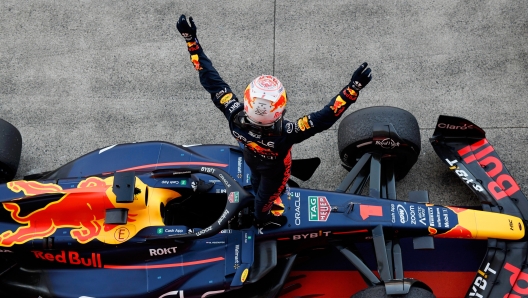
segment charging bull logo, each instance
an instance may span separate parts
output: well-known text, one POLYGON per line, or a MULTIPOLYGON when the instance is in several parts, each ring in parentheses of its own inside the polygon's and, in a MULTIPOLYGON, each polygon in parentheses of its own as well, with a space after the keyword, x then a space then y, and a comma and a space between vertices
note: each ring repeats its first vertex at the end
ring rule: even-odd
POLYGON ((197 70, 198 71, 203 69, 200 64, 198 54, 194 54, 190 56, 191 62, 193 63, 195 70, 197 70))
POLYGON ((347 102, 340 97, 342 96, 337 96, 335 100, 333 105, 329 108, 333 111, 334 111, 335 116, 337 117, 341 115, 345 109, 346 103, 347 102))
POLYGON ((188 51, 191 52, 199 50, 200 46, 199 45, 196 41, 190 41, 192 42, 187 42, 188 51))
POLYGON ((266 148, 261 147, 261 146, 254 142, 248 142, 246 145, 250 150, 261 155, 266 156, 276 157, 279 154, 271 150, 266 148))
POLYGON ((286 94, 283 92, 280 96, 278 100, 269 104, 271 104, 271 108, 270 112, 273 112, 280 108, 284 108, 286 105, 287 101, 286 94))
POLYGON ((16 193, 23 192, 27 196, 31 196, 46 193, 57 193, 62 191, 62 187, 58 185, 54 184, 44 184, 34 181, 25 181, 16 181, 8 182, 7 186, 11 190, 16 193))
POLYGON ((251 90, 250 89, 250 85, 248 85, 245 90, 244 92, 244 96, 245 110, 247 111, 248 108, 253 108, 253 105, 255 101, 255 98, 250 95, 251 90))
POLYGON ((80 182, 76 188, 63 190, 59 185, 24 181, 13 181, 8 184, 8 188, 14 192, 22 192, 27 196, 49 193, 64 194, 59 199, 51 202, 45 206, 26 215, 21 215, 24 199, 20 204, 13 202, 4 202, 3 207, 10 213, 13 220, 22 225, 15 231, 6 231, 0 234, 0 246, 8 247, 18 244, 22 244, 35 239, 40 239, 53 235, 58 228, 71 228, 70 234, 72 238, 83 244, 87 243, 95 239, 108 244, 119 244, 131 238, 142 228, 152 225, 164 225, 161 215, 160 204, 166 205, 169 201, 180 196, 177 192, 165 189, 149 188, 149 201, 144 200, 147 186, 136 177, 136 187, 139 191, 134 197, 134 201, 130 203, 117 203, 115 195, 112 190, 113 177, 103 178, 91 177, 80 182), (112 224, 105 224, 106 209, 123 208, 128 209, 127 223, 122 225, 112 224))
POLYGON ((284 212, 284 205, 281 198, 279 197, 277 197, 274 201, 271 209, 271 213, 276 216, 281 216, 284 212))

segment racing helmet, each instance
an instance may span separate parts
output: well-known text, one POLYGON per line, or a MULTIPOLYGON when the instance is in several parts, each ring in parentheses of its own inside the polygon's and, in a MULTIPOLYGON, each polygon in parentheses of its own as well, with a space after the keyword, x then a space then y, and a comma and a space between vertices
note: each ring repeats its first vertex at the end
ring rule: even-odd
POLYGON ((272 126, 277 120, 281 119, 284 112, 287 101, 286 92, 281 82, 276 77, 269 75, 262 75, 253 80, 247 87, 244 93, 244 110, 248 119, 252 124, 260 126, 272 126))

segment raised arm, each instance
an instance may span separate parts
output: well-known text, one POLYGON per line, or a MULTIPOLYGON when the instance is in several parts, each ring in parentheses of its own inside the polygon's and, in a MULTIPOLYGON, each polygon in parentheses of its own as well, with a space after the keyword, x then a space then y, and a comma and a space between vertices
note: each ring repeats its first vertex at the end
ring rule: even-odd
POLYGON ((211 98, 216 107, 220 109, 228 120, 237 112, 242 110, 243 106, 238 101, 236 95, 233 94, 229 85, 222 79, 210 60, 205 54, 197 38, 197 28, 191 16, 188 23, 185 15, 181 15, 176 25, 177 29, 185 40, 190 56, 191 61, 194 67, 199 73, 200 82, 204 89, 211 94, 211 98))
POLYGON ((356 101, 360 90, 366 86, 372 79, 371 70, 368 66, 368 62, 364 62, 353 74, 349 84, 342 89, 337 95, 332 98, 328 104, 324 106, 321 110, 311 113, 300 118, 294 122, 294 128, 286 131, 293 135, 294 143, 298 143, 312 136, 329 128, 340 118, 344 111, 356 101))

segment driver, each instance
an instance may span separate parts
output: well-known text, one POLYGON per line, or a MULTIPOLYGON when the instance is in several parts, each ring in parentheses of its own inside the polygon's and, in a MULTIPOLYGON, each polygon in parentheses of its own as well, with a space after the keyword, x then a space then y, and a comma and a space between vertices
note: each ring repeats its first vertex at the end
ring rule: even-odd
POLYGON ((367 63, 362 63, 353 74, 350 82, 320 110, 301 117, 295 121, 284 120, 285 108, 288 100, 285 89, 280 81, 272 75, 263 75, 256 78, 246 87, 244 94, 244 103, 240 103, 228 84, 223 81, 209 59, 205 54, 197 38, 197 28, 191 16, 187 22, 185 15, 181 15, 176 25, 177 29, 186 41, 191 61, 198 72, 200 81, 203 87, 211 94, 211 98, 216 107, 222 111, 229 122, 231 133, 243 147, 243 152, 245 161, 251 170, 251 182, 255 195, 255 217, 257 226, 266 227, 280 227, 286 223, 286 217, 272 215, 270 211, 275 200, 283 193, 290 175, 291 161, 291 149, 294 144, 302 142, 310 137, 331 127, 340 117, 347 108, 356 101, 359 91, 371 81, 371 69, 367 67, 367 63))

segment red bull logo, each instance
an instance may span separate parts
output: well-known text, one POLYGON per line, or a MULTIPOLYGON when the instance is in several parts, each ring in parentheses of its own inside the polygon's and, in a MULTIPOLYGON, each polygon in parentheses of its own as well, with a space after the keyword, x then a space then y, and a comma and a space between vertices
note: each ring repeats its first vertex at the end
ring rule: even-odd
MULTIPOLYGON (((486 187, 496 200, 500 200, 508 196, 513 196, 521 189, 512 176, 506 170, 502 162, 495 154, 494 149, 486 139, 482 139, 457 151, 467 164, 474 162, 478 162, 483 167, 485 167, 487 174, 492 180, 486 187)), ((454 165, 458 160, 452 160, 454 161, 446 160, 450 165, 454 165)))
POLYGON ((354 101, 356 100, 358 95, 357 92, 349 87, 347 87, 347 88, 343 90, 343 95, 350 100, 354 101))
POLYGON ((252 98, 250 94, 250 85, 248 85, 245 90, 244 95, 245 109, 247 112, 248 107, 251 108, 253 108, 253 105, 255 101, 255 98, 252 98))
POLYGON ((194 54, 190 56, 191 62, 193 63, 195 70, 197 70, 198 71, 203 69, 200 64, 198 55, 196 54, 194 54))
POLYGON ((271 213, 276 216, 281 216, 284 212, 284 205, 280 197, 277 197, 274 201, 271 209, 271 213))
POLYGON ((256 153, 266 156, 276 156, 279 154, 271 150, 266 148, 261 147, 261 146, 254 142, 248 142, 246 145, 250 150, 256 153))
POLYGON ((47 193, 61 192, 63 188, 58 185, 54 184, 45 184, 34 181, 25 181, 16 181, 8 182, 7 187, 12 191, 16 193, 23 192, 25 196, 31 196, 40 194, 47 193))
POLYGON ((72 237, 81 243, 85 243, 95 238, 100 232, 103 227, 98 221, 105 218, 105 209, 114 207, 107 196, 103 195, 110 186, 105 183, 101 178, 91 177, 80 182, 77 188, 91 188, 92 192, 80 192, 76 193, 76 188, 69 191, 63 191, 59 185, 53 184, 42 184, 37 182, 19 181, 14 181, 9 183, 8 188, 15 192, 23 192, 27 195, 34 195, 46 193, 50 190, 53 192, 67 192, 58 200, 50 203, 40 209, 36 210, 25 216, 20 216, 21 207, 16 203, 12 202, 3 203, 4 208, 11 213, 11 217, 17 222, 23 225, 14 232, 10 231, 6 231, 0 235, 0 246, 5 246, 9 247, 15 244, 21 244, 34 239, 39 239, 50 236, 59 228, 73 228, 70 233, 72 237))
POLYGON ((510 285, 512 288, 512 293, 505 293, 505 295, 500 297, 509 298, 521 298, 528 294, 528 287, 526 286, 528 283, 528 273, 524 272, 519 268, 507 262, 506 263, 503 268, 511 273, 509 280, 510 285))
POLYGON ((338 95, 335 100, 333 105, 329 108, 334 111, 335 116, 340 116, 341 114, 345 109, 346 101, 345 101, 338 95))
POLYGON ((70 252, 62 251, 57 254, 47 253, 40 251, 36 250, 32 252, 37 259, 53 262, 74 265, 80 265, 88 267, 102 268, 101 255, 98 253, 91 253, 91 257, 81 257, 79 253, 74 251, 68 251, 70 252))
POLYGON ((190 52, 198 50, 200 48, 199 44, 195 41, 190 41, 192 42, 187 42, 188 51, 190 51, 190 52))
POLYGON ((271 108, 270 112, 273 112, 277 110, 277 109, 281 109, 285 107, 287 102, 287 100, 285 92, 282 92, 278 100, 274 102, 271 102, 271 108))
POLYGON ((169 201, 180 196, 177 192, 171 190, 155 188, 150 188, 149 205, 146 204, 145 195, 147 186, 136 177, 136 187, 142 191, 135 195, 133 203, 117 203, 115 195, 112 190, 113 176, 105 179, 90 177, 80 182, 76 188, 63 190, 59 185, 24 181, 13 181, 8 184, 8 188, 14 192, 22 192, 29 196, 47 193, 55 193, 64 194, 58 199, 50 202, 45 206, 26 215, 21 215, 21 206, 14 202, 3 202, 3 207, 10 212, 12 219, 22 225, 14 231, 6 231, 0 234, 0 246, 7 247, 50 236, 54 234, 58 228, 71 228, 70 234, 72 238, 83 244, 96 239, 109 244, 117 244, 127 241, 143 228, 152 225, 163 226, 160 208, 160 204, 166 205, 169 201), (105 224, 106 209, 125 208, 129 210, 126 225, 105 224))

